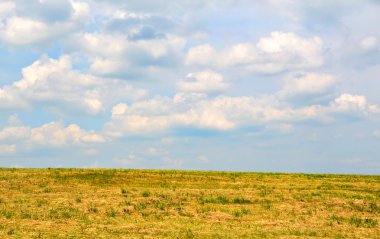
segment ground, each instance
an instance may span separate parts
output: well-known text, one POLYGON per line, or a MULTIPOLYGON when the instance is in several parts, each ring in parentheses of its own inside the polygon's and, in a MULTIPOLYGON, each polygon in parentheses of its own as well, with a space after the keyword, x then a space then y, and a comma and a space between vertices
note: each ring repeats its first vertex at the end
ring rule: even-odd
POLYGON ((82 169, 0 169, 0 238, 380 238, 380 176, 307 174, 249 173, 197 171, 151 170, 82 169))

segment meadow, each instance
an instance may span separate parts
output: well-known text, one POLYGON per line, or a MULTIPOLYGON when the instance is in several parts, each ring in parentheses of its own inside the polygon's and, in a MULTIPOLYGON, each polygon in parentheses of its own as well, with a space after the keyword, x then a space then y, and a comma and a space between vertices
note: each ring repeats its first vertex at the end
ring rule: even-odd
POLYGON ((207 171, 146 170, 93 169, 0 169, 0 238, 235 238, 380 238, 380 176, 307 174, 258 173, 215 172, 207 171))

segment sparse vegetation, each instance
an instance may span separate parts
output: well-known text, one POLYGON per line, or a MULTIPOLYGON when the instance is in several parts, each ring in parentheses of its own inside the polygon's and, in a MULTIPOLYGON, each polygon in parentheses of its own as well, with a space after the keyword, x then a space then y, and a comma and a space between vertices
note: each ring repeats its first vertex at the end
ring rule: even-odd
POLYGON ((380 176, 297 174, 208 172, 163 170, 112 170, 68 169, 0 169, 0 238, 196 238, 380 238, 379 222, 380 218, 380 176))

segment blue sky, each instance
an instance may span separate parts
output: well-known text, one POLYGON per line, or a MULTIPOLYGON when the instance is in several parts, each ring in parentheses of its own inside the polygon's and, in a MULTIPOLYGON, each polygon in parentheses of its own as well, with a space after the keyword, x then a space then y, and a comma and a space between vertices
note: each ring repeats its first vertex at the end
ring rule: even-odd
POLYGON ((124 1, 80 0, 6 0, 0 2, 0 167, 90 167, 113 168, 147 168, 258 171, 380 174, 380 27, 380 5, 378 1, 299 1, 295 0, 265 1, 226 0, 222 1, 160 1, 128 0, 124 1))

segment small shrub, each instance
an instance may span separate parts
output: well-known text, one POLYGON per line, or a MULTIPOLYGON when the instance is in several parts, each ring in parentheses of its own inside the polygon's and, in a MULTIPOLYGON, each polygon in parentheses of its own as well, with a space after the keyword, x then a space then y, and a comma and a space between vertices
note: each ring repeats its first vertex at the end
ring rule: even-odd
POLYGON ((352 226, 353 225, 357 227, 360 227, 362 224, 363 223, 361 218, 353 217, 352 216, 349 220, 349 222, 352 226))
POLYGON ((68 210, 63 211, 61 213, 61 217, 65 219, 70 219, 72 217, 72 213, 68 210))
POLYGON ((143 211, 142 210, 141 214, 143 217, 147 217, 151 214, 149 212, 143 211))
POLYGON ((322 196, 321 195, 321 194, 316 192, 312 192, 311 195, 311 196, 316 197, 322 196))
POLYGON ((378 225, 378 224, 377 220, 369 218, 366 218, 364 221, 364 225, 367 227, 373 228, 374 227, 378 225))
POLYGON ((81 198, 77 197, 75 201, 78 203, 81 203, 82 202, 81 198))
POLYGON ((225 197, 223 196, 219 196, 217 199, 218 202, 222 204, 226 204, 230 201, 225 197))
POLYGON ((43 192, 46 193, 48 193, 52 192, 52 189, 48 188, 44 188, 43 192))
POLYGON ((32 217, 30 213, 22 211, 20 216, 22 220, 23 219, 31 219, 32 217))
POLYGON ((150 192, 146 191, 145 191, 142 193, 142 197, 149 197, 150 196, 150 192))
POLYGON ((121 194, 126 195, 127 195, 128 191, 125 189, 121 189, 121 194))
POLYGON ((186 229, 188 230, 181 230, 179 234, 181 234, 176 238, 180 238, 191 239, 195 238, 194 234, 191 229, 186 229))
POLYGON ((3 211, 0 211, 0 214, 7 219, 9 219, 13 218, 14 214, 12 211, 5 210, 1 210, 3 211))
POLYGON ((147 203, 141 202, 136 205, 135 206, 135 210, 140 210, 148 208, 147 207, 147 203))
POLYGON ((37 207, 41 207, 41 206, 49 204, 48 203, 48 201, 44 199, 37 199, 36 203, 37 207))
POLYGON ((235 210, 234 212, 233 210, 233 215, 236 217, 240 217, 241 215, 241 211, 239 210, 235 210))
POLYGON ((380 212, 380 207, 375 203, 371 203, 373 202, 369 203, 368 210, 368 211, 373 213, 376 212, 380 212))
POLYGON ((89 212, 96 213, 98 212, 98 209, 96 207, 92 206, 91 205, 88 209, 89 212))
POLYGON ((267 196, 267 192, 268 193, 266 189, 266 188, 262 189, 261 189, 260 193, 260 197, 263 197, 267 196))
POLYGON ((330 216, 330 220, 331 220, 339 224, 342 224, 344 220, 344 218, 340 216, 338 216, 334 214, 335 215, 330 216))
POLYGON ((272 208, 272 202, 270 201, 263 201, 261 204, 261 205, 264 209, 269 210, 272 208))
POLYGON ((241 198, 234 198, 232 202, 235 204, 246 204, 251 203, 251 201, 247 199, 241 198))
POLYGON ((115 217, 116 216, 116 212, 113 208, 109 210, 108 210, 106 214, 107 214, 108 217, 115 217))
POLYGON ((7 234, 8 235, 14 235, 15 233, 14 229, 12 229, 8 231, 7 234))
POLYGON ((249 209, 245 208, 242 208, 241 210, 242 214, 247 215, 249 214, 249 209))
POLYGON ((160 202, 156 202, 155 206, 157 209, 164 210, 164 205, 160 202))

